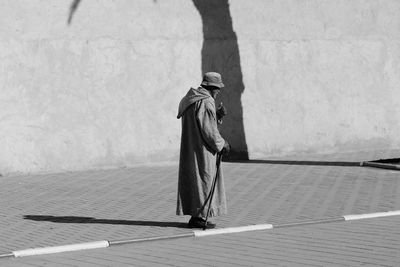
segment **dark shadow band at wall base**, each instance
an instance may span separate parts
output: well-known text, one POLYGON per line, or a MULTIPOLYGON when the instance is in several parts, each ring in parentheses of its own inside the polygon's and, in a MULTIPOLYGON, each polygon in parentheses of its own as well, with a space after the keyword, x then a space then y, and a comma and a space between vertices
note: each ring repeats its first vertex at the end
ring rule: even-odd
MULTIPOLYGON (((392 162, 391 159, 388 159, 383 162, 385 163, 380 162, 380 160, 378 161, 369 161, 363 162, 362 161, 361 166, 378 168, 394 170, 400 170, 400 165, 396 164, 392 164, 393 160, 392 162)), ((397 159, 392 159, 395 160, 399 160, 397 159)))
POLYGON ((269 160, 253 159, 255 160, 249 159, 245 160, 241 158, 243 154, 238 155, 234 153, 233 155, 225 156, 223 159, 224 162, 239 163, 267 164, 299 165, 320 166, 331 166, 354 167, 369 167, 385 169, 394 170, 400 170, 400 159, 397 158, 393 159, 389 159, 373 161, 351 162, 353 161, 319 161, 297 160, 269 160))
POLYGON ((249 161, 248 152, 246 151, 234 151, 234 150, 229 153, 229 154, 224 156, 223 159, 224 162, 237 162, 241 161, 245 162, 249 161))

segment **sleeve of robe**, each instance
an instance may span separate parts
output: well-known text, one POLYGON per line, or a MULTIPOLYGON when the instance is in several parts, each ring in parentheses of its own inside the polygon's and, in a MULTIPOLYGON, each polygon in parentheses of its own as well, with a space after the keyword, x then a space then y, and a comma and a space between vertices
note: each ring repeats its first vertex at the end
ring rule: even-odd
POLYGON ((214 101, 209 99, 205 99, 198 102, 197 119, 200 129, 203 140, 208 148, 209 148, 215 153, 219 152, 224 148, 225 140, 221 136, 218 129, 217 124, 215 105, 214 101))

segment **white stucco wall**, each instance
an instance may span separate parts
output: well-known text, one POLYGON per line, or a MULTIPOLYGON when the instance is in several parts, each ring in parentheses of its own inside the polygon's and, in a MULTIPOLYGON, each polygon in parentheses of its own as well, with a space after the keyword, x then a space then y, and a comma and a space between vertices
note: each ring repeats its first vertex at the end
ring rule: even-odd
POLYGON ((177 160, 180 136, 180 125, 176 115, 179 99, 201 75, 201 51, 202 33, 200 18, 190 1, 154 1, 148 0, 102 1, 82 0, 69 27, 67 21, 71 1, 0 1, 0 115, 0 173, 17 172, 53 171, 127 165, 143 162, 177 160), (192 17, 192 21, 186 25, 183 21, 192 17))
MULTIPOLYGON (((190 0, 82 0, 73 17, 71 25, 67 25, 71 1, 57 0, 2 0, 0 7, 0 173, 54 171, 126 166, 138 163, 178 160, 181 122, 176 119, 177 105, 190 86, 198 86, 201 76, 201 54, 203 33, 201 17, 190 0)), ((234 30, 237 36, 245 90, 242 96, 243 118, 247 145, 250 159, 301 152, 327 152, 400 146, 400 92, 400 0, 336 0, 332 1, 314 0, 252 1, 230 0, 230 9, 234 30)))
POLYGON ((265 157, 272 154, 284 154, 296 152, 326 153, 331 152, 376 149, 398 148, 400 144, 400 48, 400 1, 348 0, 325 1, 319 0, 307 1, 297 0, 269 1, 252 1, 252 5, 243 5, 242 1, 236 0, 231 5, 234 27, 238 35, 244 81, 246 89, 242 99, 247 143, 251 157, 265 157), (242 14, 253 14, 248 16, 242 14))

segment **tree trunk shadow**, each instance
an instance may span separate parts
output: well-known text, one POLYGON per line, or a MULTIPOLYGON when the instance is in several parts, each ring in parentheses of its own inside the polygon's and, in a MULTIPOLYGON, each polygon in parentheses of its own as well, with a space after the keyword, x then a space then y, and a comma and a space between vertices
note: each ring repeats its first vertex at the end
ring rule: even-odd
POLYGON ((248 152, 243 121, 243 110, 241 101, 241 97, 245 88, 244 88, 237 37, 233 29, 231 14, 230 13, 228 0, 193 0, 194 4, 201 16, 203 25, 203 37, 204 37, 201 55, 202 55, 202 72, 215 71, 221 73, 225 87, 221 92, 216 104, 218 105, 219 99, 223 102, 228 112, 221 127, 221 133, 228 141, 232 146, 232 151, 227 159, 248 159, 248 152))

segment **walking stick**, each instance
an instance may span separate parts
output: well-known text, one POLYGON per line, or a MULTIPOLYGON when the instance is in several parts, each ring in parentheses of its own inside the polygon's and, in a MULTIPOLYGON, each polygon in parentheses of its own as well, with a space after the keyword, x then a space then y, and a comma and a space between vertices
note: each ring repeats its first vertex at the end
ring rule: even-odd
POLYGON ((222 158, 222 155, 223 151, 221 151, 221 152, 217 154, 216 168, 216 172, 215 177, 213 181, 211 190, 209 200, 209 204, 207 212, 206 217, 203 228, 203 230, 206 230, 207 223, 209 215, 211 204, 212 206, 212 201, 216 185, 219 174, 220 163, 222 158))

